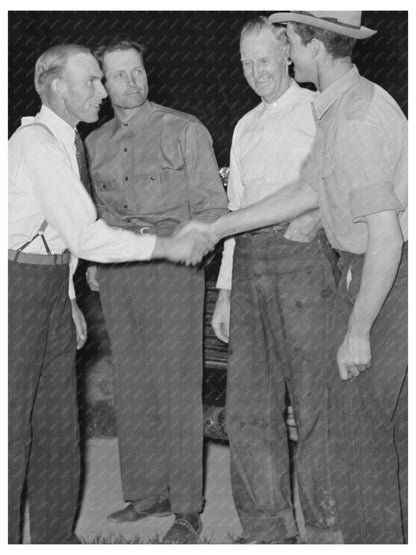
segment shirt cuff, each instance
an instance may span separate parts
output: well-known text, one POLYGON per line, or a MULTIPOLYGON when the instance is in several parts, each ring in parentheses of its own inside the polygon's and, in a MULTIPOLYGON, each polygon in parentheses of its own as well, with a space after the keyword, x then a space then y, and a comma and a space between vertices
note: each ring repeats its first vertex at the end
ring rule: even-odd
POLYGON ((350 210, 353 222, 364 222, 366 216, 372 214, 390 210, 401 211, 405 209, 400 202, 395 193, 393 183, 389 182, 381 182, 369 186, 361 187, 350 192, 350 210))

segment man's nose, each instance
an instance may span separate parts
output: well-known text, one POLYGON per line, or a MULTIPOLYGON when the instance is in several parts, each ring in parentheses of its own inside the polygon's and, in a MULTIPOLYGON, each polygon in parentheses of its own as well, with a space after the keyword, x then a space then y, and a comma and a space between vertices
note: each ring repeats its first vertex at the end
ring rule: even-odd
POLYGON ((134 74, 132 73, 128 74, 127 75, 127 82, 128 86, 132 87, 136 87, 137 82, 134 74))
POLYGON ((253 64, 252 72, 253 74, 253 78, 256 80, 260 77, 262 73, 262 69, 260 65, 258 64, 253 64))
POLYGON ((103 99, 107 97, 108 95, 108 94, 102 82, 100 82, 97 84, 96 91, 97 95, 101 98, 103 99))

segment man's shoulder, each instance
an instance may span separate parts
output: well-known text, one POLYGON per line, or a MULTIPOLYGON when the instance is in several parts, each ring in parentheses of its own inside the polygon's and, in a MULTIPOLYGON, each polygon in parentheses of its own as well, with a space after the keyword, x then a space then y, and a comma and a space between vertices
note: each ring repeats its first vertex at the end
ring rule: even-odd
POLYGON ((57 143, 57 140, 52 132, 46 124, 36 121, 33 117, 22 118, 22 123, 15 131, 9 139, 9 145, 13 146, 28 147, 33 149, 42 144, 52 144, 57 143))
POLYGON ((111 134, 114 123, 114 118, 112 118, 90 132, 86 138, 84 143, 88 146, 91 146, 97 143, 99 140, 107 137, 111 134))
POLYGON ((164 119, 181 124, 185 126, 190 123, 194 123, 198 125, 203 125, 197 117, 191 114, 169 107, 165 106, 152 102, 151 105, 153 114, 158 115, 164 119))
POLYGON ((261 102, 258 104, 253 108, 244 114, 237 122, 237 123, 235 127, 236 130, 242 127, 246 124, 257 118, 259 116, 263 109, 263 103, 261 102))
POLYGON ((356 85, 347 90, 344 94, 341 101, 344 106, 346 120, 353 120, 363 122, 361 123, 374 121, 376 123, 382 119, 395 116, 405 121, 406 119, 398 104, 388 92, 380 86, 373 82, 361 76, 356 85))
POLYGON ((295 89, 294 87, 295 95, 294 94, 296 100, 297 99, 302 103, 311 103, 314 99, 316 97, 317 93, 316 91, 313 91, 306 87, 303 87, 295 83, 295 89))

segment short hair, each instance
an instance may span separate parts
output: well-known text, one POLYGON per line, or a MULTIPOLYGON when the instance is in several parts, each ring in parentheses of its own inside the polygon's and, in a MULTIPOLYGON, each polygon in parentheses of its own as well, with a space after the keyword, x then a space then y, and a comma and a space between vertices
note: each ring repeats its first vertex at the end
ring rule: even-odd
POLYGON ((141 57, 143 63, 144 59, 144 54, 146 51, 146 47, 142 44, 130 39, 130 38, 116 36, 108 42, 99 46, 92 51, 94 55, 100 64, 102 66, 105 55, 112 52, 117 51, 126 51, 132 49, 136 50, 141 57))
POLYGON ((35 65, 35 73, 34 78, 35 88, 41 99, 49 95, 51 83, 56 78, 62 78, 66 68, 69 58, 74 55, 82 53, 91 54, 90 49, 84 46, 76 44, 64 44, 51 47, 42 54, 38 59, 35 65))
POLYGON ((269 29, 278 41, 283 45, 287 44, 287 40, 285 32, 286 27, 283 25, 276 25, 271 22, 266 16, 260 16, 247 21, 244 25, 241 31, 240 36, 240 46, 242 40, 246 35, 254 33, 258 33, 264 29, 269 29))
POLYGON ((337 33, 306 24, 293 22, 292 25, 296 33, 300 36, 302 45, 306 45, 314 38, 322 42, 327 52, 335 59, 339 58, 352 57, 352 52, 356 43, 356 39, 337 33))

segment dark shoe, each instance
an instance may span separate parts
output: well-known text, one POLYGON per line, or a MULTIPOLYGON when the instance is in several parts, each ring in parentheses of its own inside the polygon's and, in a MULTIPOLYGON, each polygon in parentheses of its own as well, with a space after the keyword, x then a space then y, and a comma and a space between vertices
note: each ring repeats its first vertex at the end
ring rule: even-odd
POLYGON ((297 535, 296 537, 284 538, 276 538, 272 540, 254 540, 241 537, 236 540, 235 543, 242 544, 297 544, 298 540, 297 535))
POLYGON ((150 505, 147 499, 128 504, 125 508, 108 515, 107 520, 115 522, 133 522, 152 516, 161 517, 171 515, 170 499, 159 500, 152 505, 150 505))
POLYGON ((162 542, 168 544, 195 544, 199 543, 199 536, 202 530, 202 521, 198 513, 191 513, 187 514, 175 514, 175 521, 164 537, 162 542))

